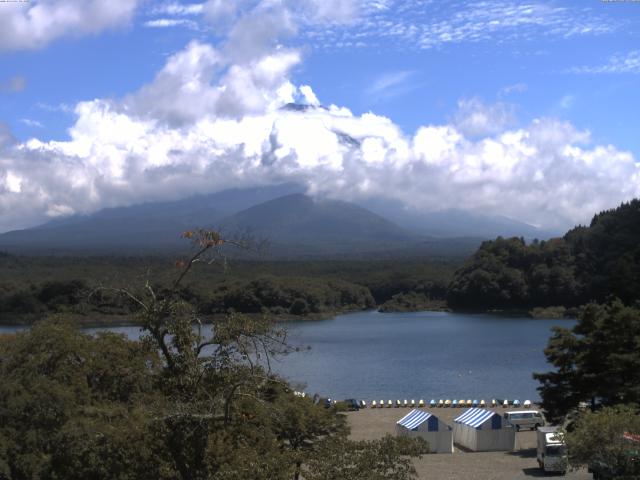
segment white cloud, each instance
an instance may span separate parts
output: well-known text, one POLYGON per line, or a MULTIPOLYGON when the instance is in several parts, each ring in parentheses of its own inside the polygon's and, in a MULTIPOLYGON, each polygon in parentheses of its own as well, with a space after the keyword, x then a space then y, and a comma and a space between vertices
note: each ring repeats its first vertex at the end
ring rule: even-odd
POLYGON ((201 3, 184 4, 172 2, 153 6, 150 14, 159 15, 193 16, 203 13, 205 4, 201 3))
MULTIPOLYGON (((294 181, 306 184, 310 192, 350 200, 385 197, 419 209, 466 208, 508 216, 545 227, 564 227, 590 218, 593 213, 640 194, 640 167, 632 155, 609 145, 592 145, 589 134, 555 119, 539 119, 526 126, 516 127, 512 107, 505 103, 486 104, 477 99, 462 100, 451 122, 440 125, 424 125, 413 136, 405 134, 391 119, 370 113, 357 116, 340 106, 321 107, 310 85, 295 86, 289 78, 302 58, 298 50, 281 46, 282 39, 316 23, 348 22, 355 10, 342 10, 332 17, 316 2, 306 14, 287 1, 251 1, 229 2, 230 10, 217 10, 219 16, 233 19, 225 41, 219 48, 196 40, 170 57, 151 82, 121 99, 97 99, 78 103, 73 110, 75 120, 66 141, 16 140, 0 128, 0 230, 30 226, 55 216, 92 212, 105 207, 177 198, 235 187, 294 181), (307 103, 305 108, 286 107, 295 101, 307 103)), ((370 88, 382 93, 405 83, 407 75, 380 80, 370 88)), ((539 14, 535 8, 519 20, 506 11, 504 21, 525 29, 539 14)), ((376 11, 386 14, 393 2, 351 3, 366 12, 376 11)), ((477 24, 472 22, 461 38, 473 41, 477 24)), ((202 15, 211 15, 210 8, 222 2, 208 1, 202 8, 202 15)), ((175 11, 172 18, 199 15, 175 11)), ((442 25, 441 35, 458 35, 442 25)))
POLYGON ((504 130, 508 126, 515 124, 514 108, 510 105, 500 102, 488 105, 476 98, 471 98, 458 101, 458 109, 454 116, 454 123, 459 131, 468 136, 480 136, 494 134, 504 130))
POLYGON ((43 128, 43 124, 40 122, 36 120, 26 118, 22 118, 21 120, 20 118, 20 122, 29 127, 36 128, 43 128))
POLYGON ((60 37, 76 37, 98 33, 104 30, 125 25, 131 21, 139 0, 33 0, 28 2, 13 2, 3 3, 0 9, 0 50, 20 50, 41 48, 60 37))
POLYGON ((640 49, 622 54, 619 53, 612 56, 606 64, 595 66, 586 66, 574 67, 568 70, 569 73, 582 74, 640 74, 640 49))
POLYGON ((449 44, 474 43, 497 40, 502 44, 519 40, 531 41, 542 36, 562 39, 590 35, 602 35, 616 30, 621 22, 597 14, 593 10, 563 7, 546 2, 536 1, 522 3, 505 0, 468 1, 455 3, 418 0, 387 1, 364 1, 358 10, 360 15, 352 29, 346 34, 338 30, 309 29, 304 32, 308 37, 322 40, 318 44, 329 49, 352 47, 353 43, 344 39, 357 37, 361 44, 375 48, 380 47, 380 37, 385 47, 428 49, 436 48, 449 44))
MULTIPOLYGON (((234 187, 294 181, 306 184, 311 193, 345 199, 388 198, 422 210, 461 208, 501 214, 546 227, 565 227, 588 220, 593 213, 640 194, 640 167, 632 155, 609 145, 592 145, 589 134, 555 119, 540 119, 518 129, 503 122, 500 128, 487 127, 489 120, 422 126, 410 137, 389 119, 369 112, 359 116, 337 106, 291 109, 282 107, 293 98, 313 100, 311 88, 293 86, 288 79, 290 68, 299 59, 294 52, 277 50, 250 64, 217 70, 226 60, 214 47, 194 41, 171 58, 152 83, 120 101, 102 99, 79 103, 75 109, 76 120, 68 140, 44 142, 36 139, 7 146, 0 153, 0 230, 28 226, 60 214, 92 212, 100 208, 151 200, 172 199, 234 187), (248 96, 232 109, 222 99, 231 91, 248 96), (248 85, 259 93, 247 92, 248 85)), ((472 100, 468 109, 498 114, 498 125, 504 109, 472 100)))
POLYGON ((150 28, 166 28, 179 26, 183 26, 194 29, 197 28, 197 23, 184 19, 160 18, 158 19, 146 21, 143 25, 150 28))

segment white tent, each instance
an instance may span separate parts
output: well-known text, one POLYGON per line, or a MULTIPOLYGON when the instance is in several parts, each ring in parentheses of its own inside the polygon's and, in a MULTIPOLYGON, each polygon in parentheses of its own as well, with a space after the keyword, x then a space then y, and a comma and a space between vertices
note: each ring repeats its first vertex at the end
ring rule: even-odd
POLYGON ((411 437, 420 437, 425 439, 429 444, 430 453, 453 453, 453 439, 451 427, 442 422, 434 415, 427 411, 414 409, 396 423, 396 430, 397 434, 411 437))
POLYGON ((453 430, 454 442, 473 451, 509 451, 515 449, 515 428, 505 423, 499 414, 490 410, 478 408, 471 408, 461 415, 454 419, 454 426, 453 430))

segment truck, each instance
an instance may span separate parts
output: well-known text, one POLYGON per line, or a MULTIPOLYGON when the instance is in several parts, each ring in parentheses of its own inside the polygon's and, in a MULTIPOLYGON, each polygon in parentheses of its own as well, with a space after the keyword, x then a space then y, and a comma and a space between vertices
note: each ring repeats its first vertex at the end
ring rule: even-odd
POLYGON ((540 426, 537 430, 537 460, 540 467, 545 472, 558 472, 565 474, 567 470, 568 466, 567 450, 563 435, 558 426, 540 426))

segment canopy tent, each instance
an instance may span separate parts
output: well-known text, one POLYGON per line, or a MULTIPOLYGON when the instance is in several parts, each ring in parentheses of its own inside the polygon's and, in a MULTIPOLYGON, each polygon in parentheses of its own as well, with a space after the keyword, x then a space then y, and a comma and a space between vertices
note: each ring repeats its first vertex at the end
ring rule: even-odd
POLYGON ((398 421, 396 425, 396 433, 400 435, 423 438, 428 442, 431 453, 453 453, 453 439, 451 427, 442 422, 434 415, 427 411, 419 410, 414 409, 398 421))
POLYGON ((502 417, 497 413, 490 410, 479 408, 471 408, 458 417, 454 419, 453 435, 455 443, 460 445, 473 451, 509 451, 515 449, 515 429, 511 426, 502 421, 502 417))

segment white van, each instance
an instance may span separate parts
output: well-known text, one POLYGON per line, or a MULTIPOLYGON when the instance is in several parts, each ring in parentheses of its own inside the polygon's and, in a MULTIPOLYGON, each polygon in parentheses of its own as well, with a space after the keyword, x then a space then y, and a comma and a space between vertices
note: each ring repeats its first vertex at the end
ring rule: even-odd
POLYGON ((540 412, 536 410, 530 410, 526 411, 511 411, 505 412, 503 416, 505 421, 515 427, 516 431, 518 431, 522 428, 536 429, 545 424, 544 418, 540 412))

